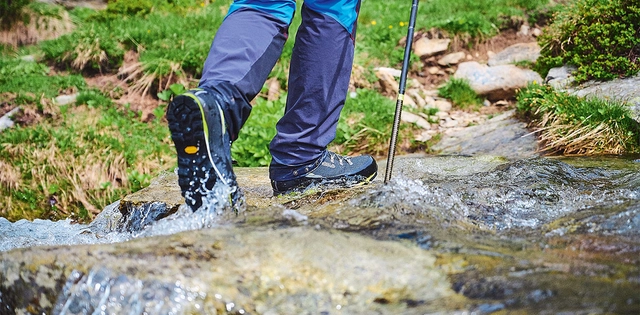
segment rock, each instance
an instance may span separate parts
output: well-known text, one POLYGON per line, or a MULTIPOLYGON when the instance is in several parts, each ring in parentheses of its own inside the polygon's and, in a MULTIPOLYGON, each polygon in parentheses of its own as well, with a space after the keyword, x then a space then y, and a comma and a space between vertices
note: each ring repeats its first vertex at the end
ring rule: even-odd
POLYGON ((384 67, 378 67, 373 69, 375 70, 373 71, 379 72, 383 72, 388 74, 394 77, 398 77, 398 79, 401 75, 401 70, 392 68, 384 67))
POLYGON ((33 55, 24 55, 26 56, 22 56, 21 55, 20 60, 27 62, 35 62, 36 60, 35 56, 33 55))
POLYGON ((488 64, 490 66, 504 65, 508 64, 512 64, 523 61, 535 62, 540 55, 540 51, 541 49, 537 42, 533 42, 529 43, 521 43, 510 46, 495 55, 489 59, 488 64))
POLYGON ((424 37, 416 41, 413 46, 414 53, 421 58, 426 58, 443 52, 447 50, 451 39, 431 39, 424 37))
POLYGON ((434 66, 427 68, 427 72, 432 75, 438 74, 441 71, 439 67, 434 66))
POLYGON ((441 121, 440 126, 444 128, 451 128, 456 127, 459 125, 459 121, 457 120, 455 120, 450 117, 448 118, 447 118, 443 121, 441 121))
POLYGON ((66 95, 61 95, 55 98, 55 100, 54 100, 57 105, 67 105, 73 103, 75 103, 78 95, 76 92, 76 94, 66 95))
POLYGON ((503 65, 491 67, 474 62, 465 62, 460 64, 454 76, 455 78, 468 80, 471 87, 476 93, 482 96, 486 96, 491 101, 495 100, 510 99, 514 97, 517 89, 523 88, 528 84, 534 82, 542 82, 540 75, 531 70, 525 69, 521 69, 513 65, 503 65))
POLYGON ((426 120, 418 115, 406 111, 402 111, 401 117, 401 121, 409 123, 414 123, 418 126, 424 129, 430 129, 431 127, 430 123, 426 120))
POLYGON ((177 184, 175 174, 166 172, 161 174, 155 179, 151 183, 148 187, 144 188, 137 192, 126 196, 120 201, 119 210, 122 216, 119 222, 119 231, 139 231, 150 224, 175 213, 180 205, 184 204, 184 199, 181 194, 180 188, 177 184), (147 202, 152 199, 154 202, 147 202))
POLYGON ((512 159, 524 158, 537 156, 537 138, 526 129, 526 124, 515 118, 515 111, 512 110, 487 121, 482 124, 469 127, 459 130, 447 131, 443 133, 442 140, 432 148, 438 150, 445 154, 492 155, 503 156, 512 159))
POLYGON ((433 130, 424 130, 426 131, 422 131, 420 135, 415 138, 416 141, 424 142, 429 140, 433 138, 434 132, 433 130))
MULTIPOLYGON (((435 107, 435 102, 436 102, 433 96, 427 95, 429 96, 425 96, 424 101, 425 99, 426 107, 435 107)), ((437 97, 437 94, 436 95, 437 97)))
POLYGON ((416 108, 418 107, 416 103, 413 98, 408 94, 405 92, 404 98, 403 100, 403 104, 408 106, 412 108, 416 108))
POLYGON ((439 111, 443 112, 447 112, 451 111, 452 107, 452 103, 448 101, 444 100, 436 100, 434 104, 434 107, 438 109, 439 111))
POLYGON ((530 27, 529 25, 523 24, 520 28, 520 29, 517 34, 521 36, 528 36, 530 32, 530 27))
POLYGON ((573 66, 564 66, 562 67, 554 68, 550 69, 544 81, 546 83, 557 89, 564 89, 568 87, 572 84, 574 80, 572 77, 572 73, 578 69, 573 66))
POLYGON ((333 310, 340 304, 343 312, 350 314, 382 313, 390 314, 404 303, 430 304, 455 295, 443 271, 435 266, 436 259, 434 255, 415 246, 410 247, 397 242, 383 242, 353 233, 319 230, 308 227, 293 227, 285 229, 243 229, 235 227, 221 227, 169 235, 162 240, 156 238, 142 238, 127 242, 125 246, 100 245, 39 248, 0 253, 0 290, 4 307, 10 307, 15 313, 76 314, 78 308, 87 311, 99 307, 106 314, 219 314, 223 313, 280 314, 320 313, 333 310))
POLYGON ((277 78, 273 77, 265 82, 265 86, 266 84, 268 88, 267 95, 267 100, 274 101, 278 100, 280 97, 281 92, 280 85, 280 84, 277 78))
POLYGON ((418 91, 418 90, 413 89, 406 92, 406 95, 409 95, 415 102, 418 107, 422 108, 426 107, 427 104, 424 97, 422 97, 418 91))
POLYGON ((628 105, 633 113, 634 119, 640 120, 640 74, 633 77, 612 80, 604 82, 600 81, 589 81, 574 87, 574 80, 572 73, 576 71, 576 66, 566 66, 550 69, 545 81, 549 85, 558 90, 563 91, 575 96, 585 98, 593 98, 624 103, 628 105))
POLYGON ((445 56, 438 60, 438 64, 442 66, 446 66, 458 64, 461 60, 465 58, 466 54, 463 52, 455 52, 457 53, 453 53, 445 55, 445 56))
POLYGON ((608 101, 612 101, 624 103, 628 105, 633 113, 634 119, 640 120, 640 74, 636 75, 637 76, 626 78, 613 80, 604 82, 596 81, 588 81, 576 87, 571 87, 566 90, 571 94, 579 97, 588 98, 596 98, 608 101))
POLYGON ((542 35, 542 30, 538 28, 534 28, 532 31, 532 35, 535 37, 540 37, 538 36, 542 35))
POLYGON ((16 107, 1 117, 0 118, 0 131, 4 130, 5 129, 13 127, 14 123, 11 117, 17 113, 20 109, 20 107, 16 107))
POLYGON ((397 94, 399 90, 399 84, 395 79, 393 75, 388 72, 384 71, 376 71, 375 73, 379 80, 380 85, 383 92, 386 93, 393 93, 397 94))

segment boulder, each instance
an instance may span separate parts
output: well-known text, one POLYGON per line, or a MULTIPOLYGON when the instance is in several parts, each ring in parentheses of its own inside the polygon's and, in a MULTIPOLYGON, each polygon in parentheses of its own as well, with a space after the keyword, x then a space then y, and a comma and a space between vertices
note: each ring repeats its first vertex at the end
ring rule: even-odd
POLYGON ((619 102, 627 104, 630 108, 635 120, 640 120, 640 74, 632 77, 616 79, 604 82, 592 80, 578 85, 574 85, 574 79, 572 75, 576 68, 572 66, 565 66, 557 68, 551 68, 544 81, 558 90, 567 92, 578 97, 589 98, 595 98, 603 100, 619 102))
POLYGON ((474 91, 478 94, 487 98, 491 101, 505 99, 510 99, 514 97, 517 90, 524 87, 528 84, 534 82, 542 83, 542 79, 539 74, 531 70, 519 68, 513 65, 503 65, 491 67, 477 63, 472 61, 461 63, 454 75, 455 78, 467 80, 474 91))
POLYGON ((413 49, 415 54, 422 58, 426 58, 443 52, 447 50, 449 46, 451 39, 431 39, 423 37, 416 41, 413 45, 413 49))
POLYGON ((540 51, 541 49, 537 42, 532 42, 530 43, 520 43, 510 46, 496 54, 491 57, 488 61, 488 66, 494 66, 512 64, 519 62, 525 61, 530 62, 535 62, 540 55, 540 51))
POLYGON ((20 314, 91 314, 99 310, 107 314, 271 314, 332 313, 337 307, 347 314, 392 313, 409 305, 434 302, 455 295, 444 272, 435 265, 436 256, 415 246, 406 246, 398 242, 380 241, 360 235, 301 226, 284 229, 223 227, 179 233, 167 237, 138 239, 119 245, 86 245, 23 250, 0 253, 0 313, 5 314, 6 308, 20 314))

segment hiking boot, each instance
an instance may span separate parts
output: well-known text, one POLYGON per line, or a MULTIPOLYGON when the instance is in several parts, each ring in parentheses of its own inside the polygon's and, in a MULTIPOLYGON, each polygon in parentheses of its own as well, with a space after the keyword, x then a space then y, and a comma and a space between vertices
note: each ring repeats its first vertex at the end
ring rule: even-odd
POLYGON ((336 185, 344 187, 352 187, 356 185, 369 183, 377 174, 377 165, 373 157, 366 155, 354 157, 350 157, 342 156, 327 150, 321 157, 312 163, 297 167, 283 166, 273 162, 270 166, 270 175, 272 187, 274 191, 274 196, 296 191, 302 191, 313 184, 328 185, 336 185))
POLYGON ((167 117, 172 138, 177 152, 178 162, 178 182, 187 205, 194 211, 205 205, 215 204, 230 205, 237 209, 243 200, 242 194, 238 187, 232 165, 230 148, 231 140, 222 108, 226 104, 220 104, 226 100, 213 90, 203 89, 194 89, 174 98, 167 108, 167 117), (226 189, 214 188, 218 182, 223 183, 226 189))

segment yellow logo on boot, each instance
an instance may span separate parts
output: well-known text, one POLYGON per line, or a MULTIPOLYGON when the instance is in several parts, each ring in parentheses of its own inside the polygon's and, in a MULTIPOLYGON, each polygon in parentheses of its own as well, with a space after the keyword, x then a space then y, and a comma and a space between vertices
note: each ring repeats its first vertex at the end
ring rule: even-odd
POLYGON ((194 154, 198 152, 199 150, 199 148, 195 146, 188 146, 183 150, 188 154, 194 154))

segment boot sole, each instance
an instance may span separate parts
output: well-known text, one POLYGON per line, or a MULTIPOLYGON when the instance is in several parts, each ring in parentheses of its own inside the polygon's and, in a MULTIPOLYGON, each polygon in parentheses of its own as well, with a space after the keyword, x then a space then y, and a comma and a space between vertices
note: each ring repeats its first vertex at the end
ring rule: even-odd
POLYGON ((176 149, 178 160, 178 183, 187 204, 194 212, 202 206, 205 193, 213 188, 217 180, 219 171, 214 167, 209 151, 208 127, 205 117, 203 106, 195 95, 187 93, 174 98, 167 110, 167 118, 173 141, 176 149))

